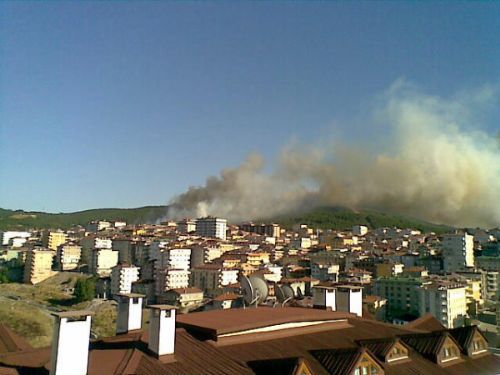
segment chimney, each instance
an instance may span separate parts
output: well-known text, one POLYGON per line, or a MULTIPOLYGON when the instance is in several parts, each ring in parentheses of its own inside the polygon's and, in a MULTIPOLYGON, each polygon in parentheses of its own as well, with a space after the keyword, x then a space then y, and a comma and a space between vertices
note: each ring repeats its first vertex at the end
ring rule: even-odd
POLYGON ((117 334, 127 333, 130 331, 142 329, 142 307, 144 295, 140 294, 131 293, 129 294, 119 294, 115 295, 118 303, 117 330, 117 334))
POLYGON ((343 311, 355 314, 361 317, 362 315, 362 287, 349 285, 345 285, 341 286, 337 286, 337 293, 336 299, 337 307, 337 311, 343 311))
POLYGON ((91 329, 91 316, 94 313, 90 311, 71 311, 69 312, 53 313, 56 319, 54 329, 52 349, 50 375, 64 375, 68 374, 77 375, 86 375, 87 373, 89 350, 89 341, 91 329))
POLYGON ((313 286, 313 307, 320 309, 329 309, 336 312, 336 288, 328 286, 313 286))
POLYGON ((176 307, 169 305, 150 305, 149 339, 148 348, 159 357, 164 355, 173 354, 175 345, 175 331, 176 327, 175 323, 176 307))

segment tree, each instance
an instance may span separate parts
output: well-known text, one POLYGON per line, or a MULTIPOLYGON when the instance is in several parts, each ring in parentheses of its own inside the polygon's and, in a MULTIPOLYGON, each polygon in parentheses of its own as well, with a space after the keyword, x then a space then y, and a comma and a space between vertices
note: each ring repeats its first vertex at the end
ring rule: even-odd
POLYGON ((78 279, 76 282, 74 292, 74 297, 77 303, 94 299, 96 288, 96 281, 92 278, 87 279, 78 279))

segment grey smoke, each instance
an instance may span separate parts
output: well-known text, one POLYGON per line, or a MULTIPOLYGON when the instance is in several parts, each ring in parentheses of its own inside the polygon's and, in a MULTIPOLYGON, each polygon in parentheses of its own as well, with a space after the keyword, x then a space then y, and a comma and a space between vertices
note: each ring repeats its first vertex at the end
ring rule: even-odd
POLYGON ((478 127, 482 112, 499 103, 495 91, 492 87, 484 87, 468 93, 460 93, 449 99, 426 95, 407 82, 399 81, 380 97, 365 128, 371 133, 369 139, 348 142, 335 139, 327 146, 297 144, 283 149, 274 172, 265 173, 263 157, 253 153, 240 167, 222 170, 220 176, 207 178, 205 186, 192 188, 174 199, 168 215, 172 218, 204 216, 208 214, 227 218, 233 221, 267 218, 288 212, 323 205, 336 205, 354 208, 370 208, 409 215, 434 222, 460 226, 478 226, 491 227, 500 225, 500 151, 496 134, 488 135, 478 127))

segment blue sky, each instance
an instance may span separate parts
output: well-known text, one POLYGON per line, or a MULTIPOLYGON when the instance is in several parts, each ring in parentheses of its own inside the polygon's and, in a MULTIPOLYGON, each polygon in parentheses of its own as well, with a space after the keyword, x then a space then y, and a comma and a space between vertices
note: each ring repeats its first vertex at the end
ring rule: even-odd
MULTIPOLYGON (((373 100, 398 79, 408 79, 430 95, 448 97, 459 91, 500 82, 500 3, 494 3, 295 2, 206 2, 1 2, 0 7, 0 207, 63 212, 99 207, 133 207, 150 204, 164 204, 191 185, 202 185, 208 175, 217 175, 222 168, 238 166, 251 152, 259 152, 271 163, 291 140, 309 143, 340 134, 352 143, 370 133, 370 124, 362 121, 373 100)), ((498 112, 484 124, 488 132, 499 130, 498 112)))

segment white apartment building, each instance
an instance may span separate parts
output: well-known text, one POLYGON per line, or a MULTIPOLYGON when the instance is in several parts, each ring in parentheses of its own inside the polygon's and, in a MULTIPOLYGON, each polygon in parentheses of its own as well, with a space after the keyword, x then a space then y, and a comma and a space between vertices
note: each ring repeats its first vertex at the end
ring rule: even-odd
POLYGON ((139 268, 135 266, 126 263, 122 263, 112 268, 111 275, 111 292, 113 295, 121 293, 129 294, 132 290, 132 283, 133 283, 139 280, 139 268))
POLYGON ((0 241, 1 245, 6 246, 10 245, 12 240, 18 238, 22 238, 27 240, 31 235, 31 233, 30 232, 20 231, 1 231, 0 234, 0 241))
POLYGON ((443 237, 442 245, 443 265, 445 272, 454 272, 466 270, 468 268, 474 267, 474 254, 473 250, 474 242, 473 243, 474 237, 466 233, 464 234, 448 234, 443 237))
POLYGON ((67 244, 60 245, 57 250, 56 256, 56 260, 57 266, 60 271, 68 271, 73 270, 77 268, 81 258, 81 247, 73 243, 65 243, 67 244))
POLYGON ((183 269, 172 269, 166 268, 164 269, 157 269, 155 272, 155 291, 157 295, 160 295, 171 289, 187 288, 189 285, 190 275, 190 271, 183 269))
POLYGON ((173 269, 177 269, 190 270, 191 249, 187 248, 171 248, 173 249, 162 250, 158 255, 156 266, 159 269, 169 268, 173 269))
POLYGON ((196 224, 196 234, 202 237, 209 237, 218 238, 226 241, 227 221, 228 220, 214 217, 206 217, 197 219, 196 224))
POLYGON ((107 277, 111 275, 111 271, 118 263, 119 252, 111 249, 94 249, 92 253, 90 268, 90 272, 101 277, 107 277))
POLYGON ((368 227, 363 225, 356 225, 352 227, 352 231, 353 235, 359 236, 363 236, 368 233, 368 227))
POLYGON ((467 310, 466 289, 465 285, 458 283, 446 281, 435 281, 430 284, 424 285, 419 289, 420 299, 420 315, 427 313, 432 313, 446 328, 453 328, 462 326, 467 315, 467 310))

